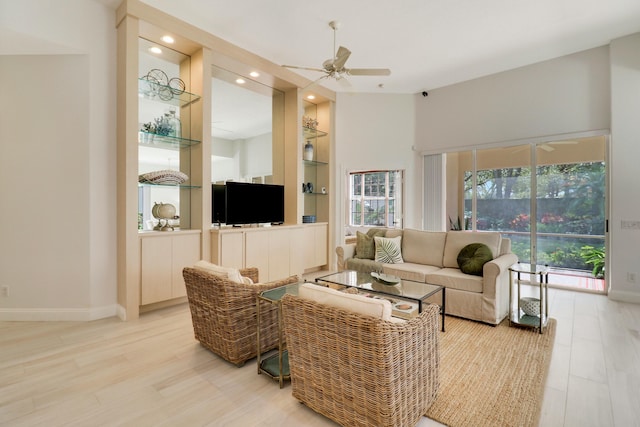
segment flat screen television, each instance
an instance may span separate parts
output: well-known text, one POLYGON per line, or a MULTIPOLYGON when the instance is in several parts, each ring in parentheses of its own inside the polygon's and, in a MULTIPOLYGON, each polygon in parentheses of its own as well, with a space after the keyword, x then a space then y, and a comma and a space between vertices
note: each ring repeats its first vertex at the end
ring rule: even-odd
POLYGON ((284 186, 280 185, 233 182, 227 182, 225 186, 214 185, 212 199, 212 222, 234 225, 266 223, 284 223, 284 186), (224 197, 223 192, 220 187, 224 187, 224 197))
POLYGON ((226 186, 218 184, 212 184, 212 223, 226 223, 226 186))

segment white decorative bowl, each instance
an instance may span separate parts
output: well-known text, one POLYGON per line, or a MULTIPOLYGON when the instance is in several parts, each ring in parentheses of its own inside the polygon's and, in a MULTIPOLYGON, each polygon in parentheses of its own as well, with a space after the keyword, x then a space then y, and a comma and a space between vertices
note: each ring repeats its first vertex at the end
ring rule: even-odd
POLYGON ((540 299, 532 297, 524 297, 520 299, 520 306, 523 311, 526 315, 533 316, 540 316, 540 299))
POLYGON ((162 170, 158 171, 154 171, 139 175, 139 182, 160 185, 179 185, 184 183, 189 179, 188 175, 187 175, 180 171, 170 170, 162 170))
POLYGON ((373 277, 384 284, 389 285, 395 285, 401 282, 401 278, 396 276, 375 272, 370 272, 371 276, 373 277))

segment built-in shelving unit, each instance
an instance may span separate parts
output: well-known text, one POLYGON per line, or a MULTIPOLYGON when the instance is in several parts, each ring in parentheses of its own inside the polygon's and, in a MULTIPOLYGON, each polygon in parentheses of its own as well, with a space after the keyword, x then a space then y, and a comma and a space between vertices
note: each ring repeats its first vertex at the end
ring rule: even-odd
POLYGON ((313 87, 316 105, 303 101, 303 87, 309 86, 309 80, 160 11, 139 0, 123 0, 116 12, 117 44, 117 169, 113 178, 117 180, 118 304, 120 318, 136 319, 140 312, 182 300, 181 266, 191 264, 199 259, 212 260, 211 204, 212 158, 211 154, 212 104, 215 100, 212 88, 213 66, 280 91, 279 107, 283 113, 273 119, 274 148, 272 152, 275 171, 283 172, 272 179, 285 184, 285 224, 292 229, 275 229, 270 232, 221 233, 223 240, 240 240, 250 252, 228 252, 243 257, 243 262, 262 265, 261 278, 275 277, 290 271, 301 271, 325 266, 330 262, 329 241, 331 234, 331 192, 331 140, 335 93, 320 86, 313 87), (180 226, 172 231, 152 231, 144 224, 139 230, 140 216, 155 202, 175 203, 180 226), (139 175, 150 172, 154 160, 158 170, 176 170, 188 175, 189 180, 179 185, 139 183, 139 175), (171 107, 180 122, 181 132, 171 135, 144 127, 171 107), (289 263, 277 258, 278 250, 265 256, 263 250, 266 240, 270 248, 288 240, 289 263), (312 133, 302 129, 301 117, 311 106, 320 124, 312 133), (312 137, 317 148, 316 156, 307 162, 302 160, 302 139, 312 137), (152 44, 160 48, 171 66, 159 65, 150 60, 149 48, 152 44), (317 224, 302 224, 302 217, 307 210, 317 215, 317 224), (313 182, 314 192, 304 195, 300 189, 301 182, 313 182), (162 70, 169 78, 167 84, 159 81, 150 70, 162 70), (176 43, 163 42, 163 35, 171 35, 176 43), (298 246, 310 240, 313 245, 303 244, 309 253, 303 253, 298 246), (260 77, 251 77, 252 71, 260 71, 260 77))
POLYGON ((192 137, 191 132, 192 126, 191 119, 198 120, 191 114, 191 106, 200 101, 202 96, 187 91, 185 82, 177 75, 190 75, 191 59, 189 55, 164 47, 161 53, 151 53, 150 49, 157 46, 151 41, 141 37, 139 41, 139 60, 138 73, 143 76, 138 79, 139 114, 138 155, 139 174, 164 170, 180 171, 190 178, 185 183, 172 184, 143 181, 139 183, 138 215, 140 219, 139 230, 154 230, 159 220, 152 215, 153 207, 156 203, 167 203, 175 206, 177 218, 170 220, 174 226, 161 230, 191 229, 191 205, 192 195, 189 190, 201 188, 200 183, 195 183, 192 177, 192 149, 201 143, 201 139, 192 137))
MULTIPOLYGON (((329 195, 330 179, 330 144, 329 133, 314 127, 305 126, 303 121, 302 134, 304 142, 302 163, 304 175, 303 185, 301 187, 304 199, 304 203, 303 222, 328 221, 329 214, 326 210, 329 205, 326 201, 320 200, 329 195), (313 156, 309 157, 309 151, 306 150, 311 146, 313 147, 313 156), (311 189, 310 191, 308 185, 311 182, 311 189)), ((304 114, 307 119, 317 120, 318 114, 318 106, 308 101, 304 101, 304 114)), ((317 121, 318 126, 325 126, 328 124, 317 121)))

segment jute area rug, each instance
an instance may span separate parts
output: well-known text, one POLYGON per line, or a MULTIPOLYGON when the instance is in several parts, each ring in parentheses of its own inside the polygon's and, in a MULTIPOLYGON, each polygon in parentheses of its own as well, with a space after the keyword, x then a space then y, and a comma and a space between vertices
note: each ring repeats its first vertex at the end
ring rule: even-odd
POLYGON ((440 387, 438 397, 425 416, 451 427, 471 426, 476 427, 538 427, 545 382, 551 357, 557 321, 551 318, 543 335, 532 329, 510 328, 507 319, 496 327, 479 323, 446 316, 446 332, 441 333, 440 387))

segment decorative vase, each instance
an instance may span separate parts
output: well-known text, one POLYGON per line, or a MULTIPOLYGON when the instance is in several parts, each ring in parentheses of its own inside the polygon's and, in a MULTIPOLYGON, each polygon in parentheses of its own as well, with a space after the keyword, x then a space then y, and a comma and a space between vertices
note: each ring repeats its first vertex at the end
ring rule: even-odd
POLYGON ((312 161, 313 159, 313 153, 314 149, 313 145, 309 139, 305 144, 304 148, 303 159, 307 161, 312 161))
POLYGON ((170 136, 172 136, 180 138, 181 136, 181 123, 179 119, 176 115, 176 111, 175 108, 170 108, 169 111, 168 121, 170 129, 170 136))
POLYGON ((152 215, 159 220, 157 225, 154 228, 154 230, 163 231, 174 231, 174 227, 169 223, 169 220, 175 218, 176 213, 176 209, 174 205, 166 203, 160 203, 155 203, 152 209, 152 215))

